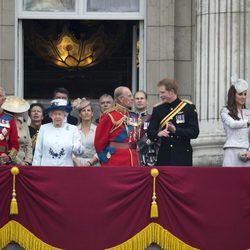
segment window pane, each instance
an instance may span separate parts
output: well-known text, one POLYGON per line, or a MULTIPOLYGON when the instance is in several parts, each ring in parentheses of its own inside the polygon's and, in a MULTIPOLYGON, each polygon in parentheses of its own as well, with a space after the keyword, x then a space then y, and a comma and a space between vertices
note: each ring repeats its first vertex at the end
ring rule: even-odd
POLYGON ((75 0, 24 0, 24 10, 29 11, 64 11, 71 12, 75 10, 75 0))
POLYGON ((88 11, 105 12, 139 12, 139 0, 101 0, 103 1, 97 0, 88 0, 87 5, 87 9, 88 11))

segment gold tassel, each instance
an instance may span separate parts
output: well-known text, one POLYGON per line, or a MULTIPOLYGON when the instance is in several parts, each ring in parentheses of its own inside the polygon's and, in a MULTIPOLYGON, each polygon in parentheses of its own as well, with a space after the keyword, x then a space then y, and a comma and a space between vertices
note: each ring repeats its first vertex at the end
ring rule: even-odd
POLYGON ((158 169, 154 168, 152 169, 151 170, 151 175, 153 178, 153 193, 151 207, 150 218, 158 218, 159 214, 158 216, 158 206, 156 200, 157 196, 156 198, 156 178, 159 174, 159 173, 158 169))
POLYGON ((16 198, 15 179, 16 175, 20 174, 19 173, 19 169, 16 167, 12 167, 11 169, 11 173, 13 176, 13 182, 12 197, 10 207, 10 215, 18 215, 18 204, 16 198))
POLYGON ((158 206, 156 202, 157 201, 152 201, 151 208, 151 212, 150 217, 153 218, 157 218, 158 216, 158 206))

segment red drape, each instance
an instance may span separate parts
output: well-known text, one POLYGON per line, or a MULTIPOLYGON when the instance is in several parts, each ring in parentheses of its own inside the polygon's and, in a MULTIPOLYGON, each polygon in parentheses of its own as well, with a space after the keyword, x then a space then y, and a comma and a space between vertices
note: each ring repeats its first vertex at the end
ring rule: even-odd
POLYGON ((10 172, 10 167, 2 166, 0 170, 0 229, 10 220, 15 220, 22 225, 40 239, 48 244, 59 248, 73 250, 84 249, 99 250, 112 247, 120 244, 131 238, 152 222, 157 223, 187 244, 200 249, 217 250, 238 250, 250 248, 250 168, 195 167, 158 167, 160 174, 156 180, 156 190, 159 215, 158 219, 150 219, 150 208, 152 199, 152 177, 150 173, 150 168, 116 167, 112 168, 95 168, 33 167, 20 167, 20 172, 16 179, 16 189, 19 214, 15 216, 9 216, 10 203, 12 190, 12 176, 10 172))

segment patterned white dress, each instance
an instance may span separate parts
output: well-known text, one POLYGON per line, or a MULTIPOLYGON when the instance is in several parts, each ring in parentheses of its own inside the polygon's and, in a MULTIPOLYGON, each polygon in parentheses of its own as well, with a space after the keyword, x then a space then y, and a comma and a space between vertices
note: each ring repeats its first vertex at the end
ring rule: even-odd
POLYGON ((79 131, 76 126, 66 123, 62 127, 58 128, 54 127, 52 123, 41 125, 37 138, 35 152, 32 164, 34 166, 74 166, 72 158, 73 153, 78 155, 83 153, 84 148, 81 136, 79 131))
MULTIPOLYGON (((97 126, 92 123, 90 127, 90 131, 86 136, 85 134, 81 132, 81 124, 77 126, 79 130, 82 137, 83 144, 85 149, 82 155, 76 158, 80 161, 81 166, 88 166, 88 162, 94 155, 97 159, 98 158, 94 145, 94 141, 95 135, 96 127, 97 126)), ((100 166, 100 164, 99 162, 93 165, 94 166, 100 166)))

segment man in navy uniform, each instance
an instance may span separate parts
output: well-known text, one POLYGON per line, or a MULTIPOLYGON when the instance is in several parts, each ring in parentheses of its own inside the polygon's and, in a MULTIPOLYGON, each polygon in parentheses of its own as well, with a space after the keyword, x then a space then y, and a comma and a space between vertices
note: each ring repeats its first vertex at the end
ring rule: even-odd
POLYGON ((158 84, 159 95, 162 102, 154 107, 150 124, 148 130, 148 136, 152 141, 160 139, 161 143, 157 160, 157 166, 192 166, 192 148, 190 140, 198 137, 199 133, 199 129, 198 118, 195 106, 189 101, 180 99, 177 94, 178 87, 176 81, 173 79, 167 78, 160 81, 158 84))

